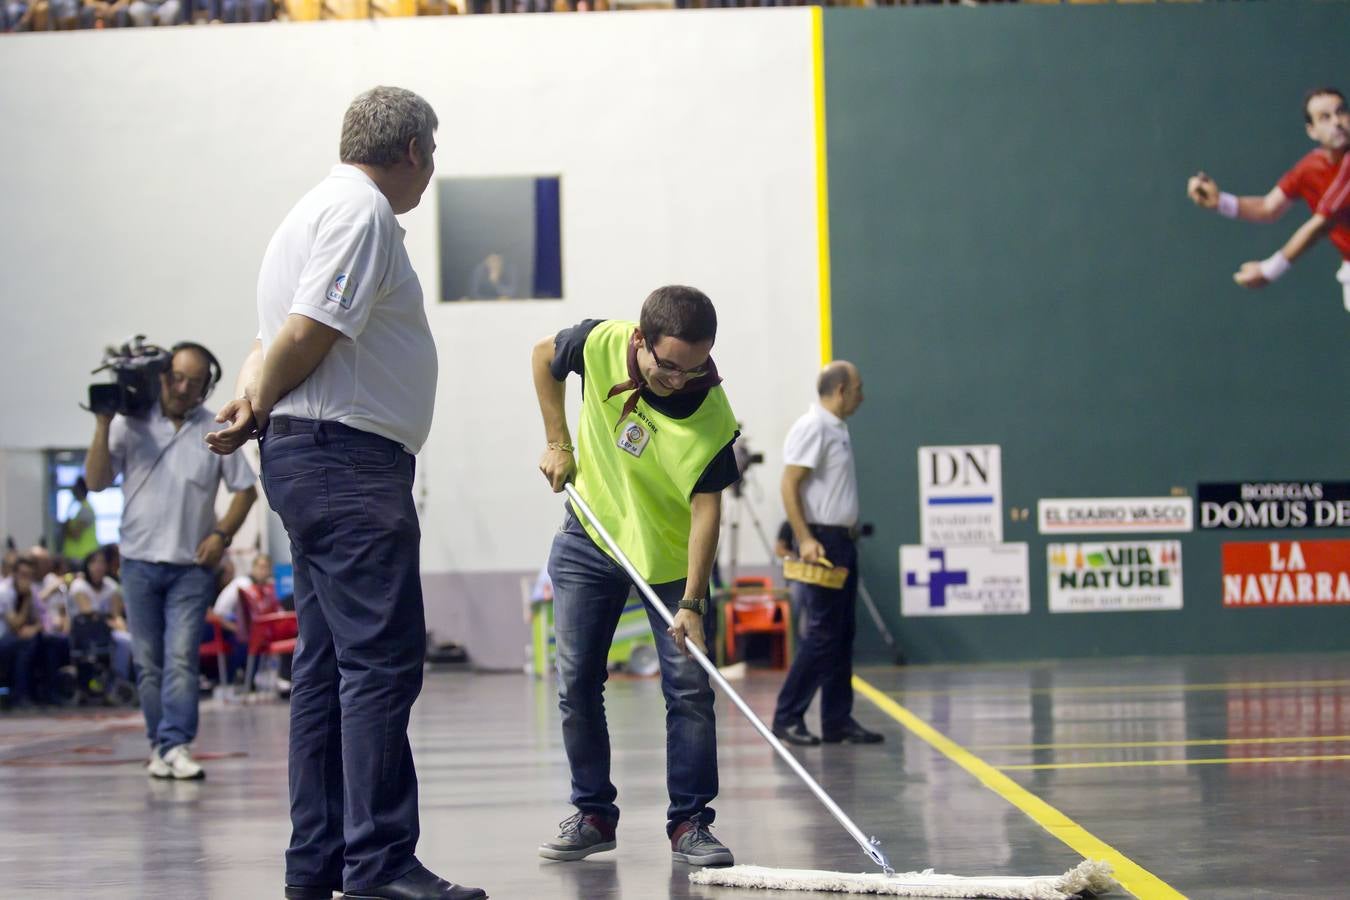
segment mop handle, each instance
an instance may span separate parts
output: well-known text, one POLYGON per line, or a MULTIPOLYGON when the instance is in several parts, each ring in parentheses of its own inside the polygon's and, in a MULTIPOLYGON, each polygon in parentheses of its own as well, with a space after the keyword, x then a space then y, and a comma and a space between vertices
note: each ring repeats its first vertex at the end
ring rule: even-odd
MULTIPOLYGON (((687 641, 686 646, 690 654, 738 708, 761 735, 802 780, 863 849, 866 854, 888 874, 893 871, 875 838, 869 840, 858 827, 773 734, 725 679, 716 667, 696 645, 687 641)), ((630 561, 570 482, 565 485, 565 490, 573 503, 595 529, 651 607, 658 613, 668 626, 673 626, 673 616, 649 585, 636 570, 630 561)))

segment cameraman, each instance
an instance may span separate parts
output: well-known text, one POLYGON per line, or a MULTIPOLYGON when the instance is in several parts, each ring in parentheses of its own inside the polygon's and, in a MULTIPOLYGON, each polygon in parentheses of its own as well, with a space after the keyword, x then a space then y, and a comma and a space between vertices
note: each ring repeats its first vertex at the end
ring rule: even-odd
POLYGON ((121 528, 122 584, 138 673, 137 684, 152 750, 147 771, 156 778, 195 779, 205 775, 192 758, 188 746, 196 735, 198 716, 198 652, 202 623, 215 591, 214 570, 256 498, 255 475, 241 456, 222 457, 210 452, 203 439, 214 426, 214 416, 201 405, 221 376, 219 366, 206 348, 186 343, 175 346, 169 369, 160 374, 160 400, 143 416, 97 414, 95 434, 86 459, 86 478, 90 491, 103 490, 123 473, 124 508, 121 528), (221 480, 234 495, 226 513, 218 522, 213 508, 221 480))

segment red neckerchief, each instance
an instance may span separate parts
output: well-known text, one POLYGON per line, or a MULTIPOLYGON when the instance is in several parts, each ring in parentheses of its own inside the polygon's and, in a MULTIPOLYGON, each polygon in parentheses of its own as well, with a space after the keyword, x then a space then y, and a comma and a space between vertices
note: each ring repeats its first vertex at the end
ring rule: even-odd
MULTIPOLYGON (((617 431, 627 417, 632 413, 640 399, 650 390, 642 376, 637 363, 636 328, 629 342, 626 361, 628 380, 615 385, 608 392, 606 400, 627 391, 634 392, 625 401, 615 429, 617 431)), ((697 390, 705 390, 720 384, 722 380, 719 375, 714 361, 709 357, 707 364, 708 370, 706 374, 696 379, 688 380, 676 393, 697 390)))

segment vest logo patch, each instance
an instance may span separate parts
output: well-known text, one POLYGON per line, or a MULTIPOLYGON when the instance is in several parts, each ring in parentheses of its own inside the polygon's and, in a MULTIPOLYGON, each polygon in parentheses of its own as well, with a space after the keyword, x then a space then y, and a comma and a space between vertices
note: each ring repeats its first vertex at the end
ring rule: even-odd
POLYGON ((651 432, 642 425, 631 420, 622 428, 616 445, 635 457, 640 457, 650 440, 651 432))

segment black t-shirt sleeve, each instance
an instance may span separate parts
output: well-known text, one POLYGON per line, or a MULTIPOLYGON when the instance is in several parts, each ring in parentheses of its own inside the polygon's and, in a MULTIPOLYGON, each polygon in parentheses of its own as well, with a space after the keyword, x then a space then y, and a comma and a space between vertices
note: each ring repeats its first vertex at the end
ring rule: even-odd
POLYGON ((576 325, 559 331, 555 338, 555 356, 549 372, 556 381, 564 381, 570 372, 584 376, 584 348, 586 340, 592 330, 604 320, 600 319, 585 319, 576 325))
POLYGON ((737 483, 741 476, 735 457, 733 446, 738 433, 722 448, 705 469, 693 489, 693 493, 717 493, 737 483))

